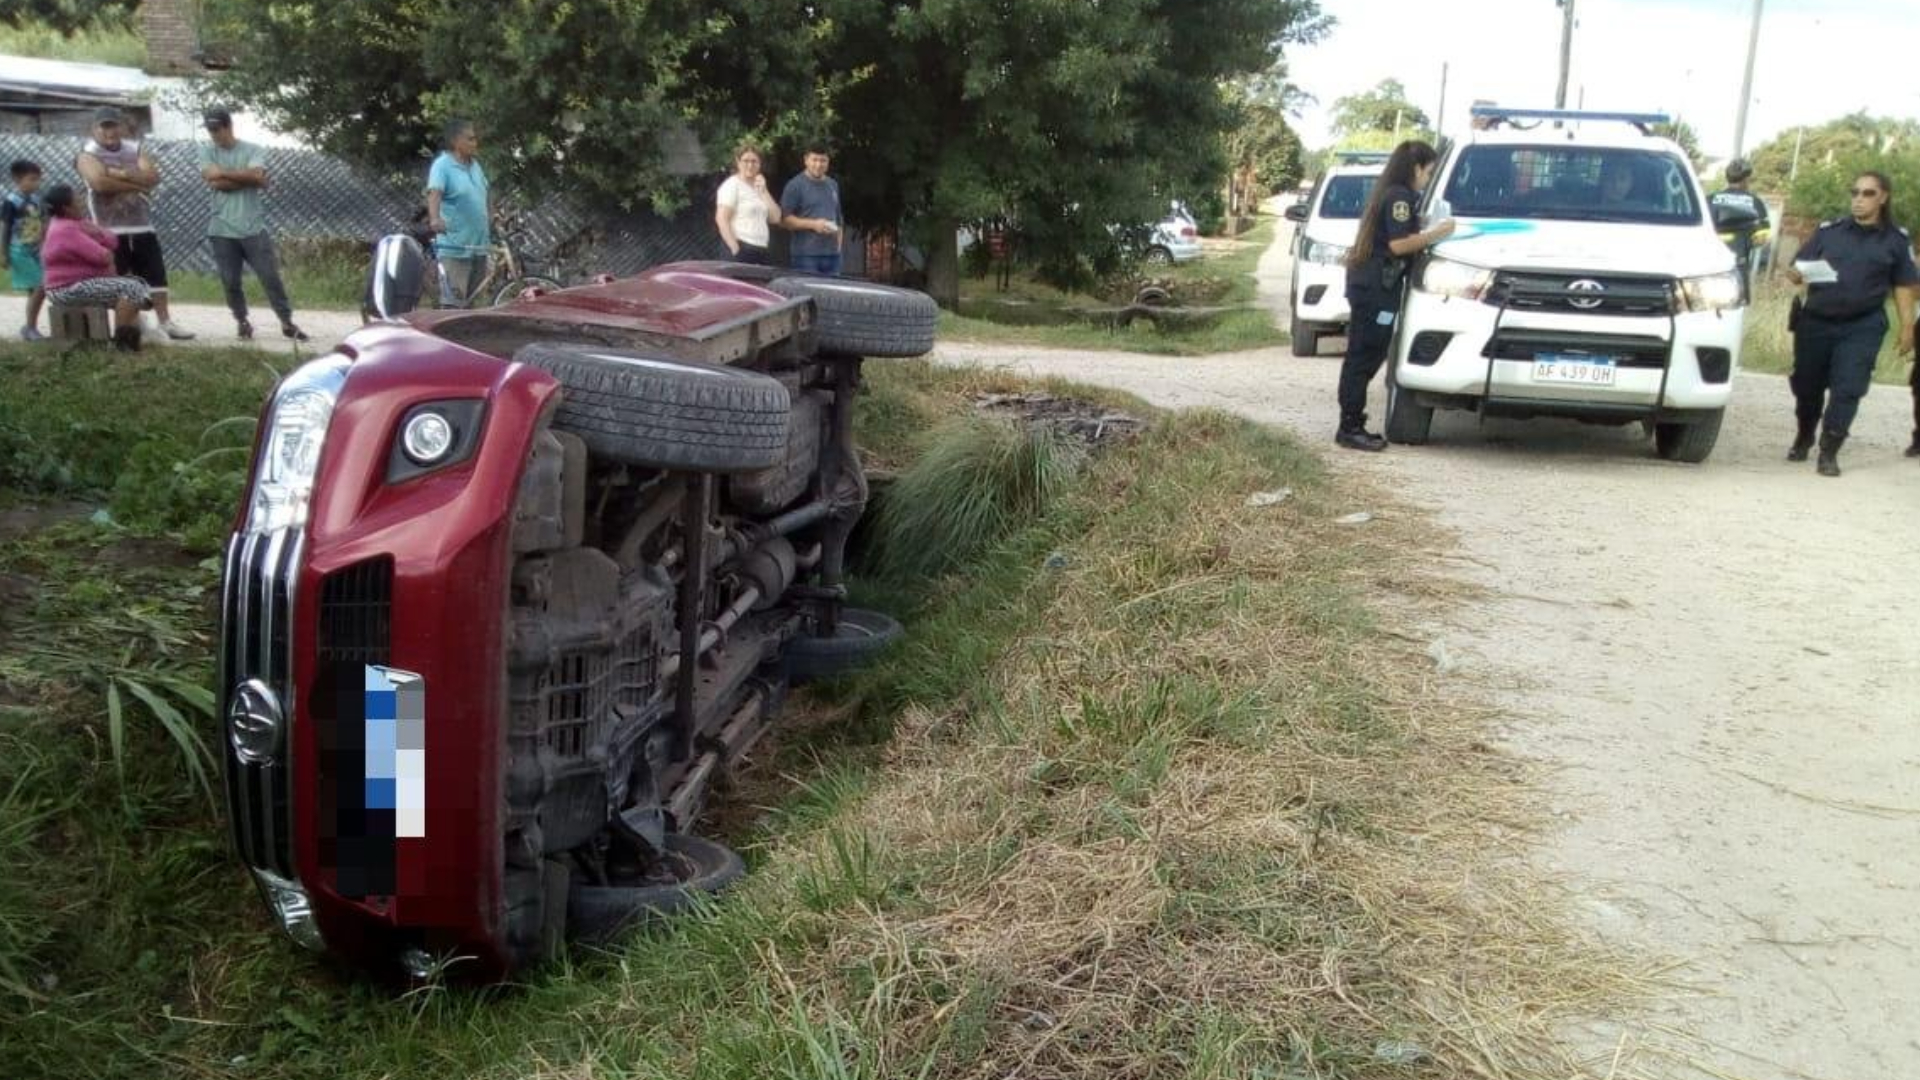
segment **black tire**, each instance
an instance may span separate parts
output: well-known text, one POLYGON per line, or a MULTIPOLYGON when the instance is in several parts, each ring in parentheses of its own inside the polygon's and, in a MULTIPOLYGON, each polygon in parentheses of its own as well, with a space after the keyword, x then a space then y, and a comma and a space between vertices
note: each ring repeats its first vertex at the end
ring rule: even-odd
POLYGON ((716 841, 681 833, 670 833, 665 836, 666 864, 673 880, 633 886, 586 886, 575 883, 570 892, 566 915, 568 931, 576 941, 606 942, 623 930, 651 918, 682 912, 701 900, 715 896, 742 878, 747 870, 740 854, 716 841))
POLYGON ((523 275, 504 284, 496 292, 491 300, 494 307, 514 300, 526 288, 537 287, 550 291, 556 291, 562 288, 559 282, 551 278, 538 275, 523 275))
POLYGON ((764 286, 777 279, 799 274, 790 268, 721 260, 697 260, 671 264, 663 269, 703 273, 764 286))
POLYGON ((1290 318, 1289 336, 1293 355, 1297 357, 1313 357, 1318 355, 1320 339, 1319 333, 1313 329, 1311 324, 1302 320, 1296 315, 1290 318))
POLYGON ((779 277, 766 285, 771 291, 792 298, 810 298, 815 302, 818 349, 824 353, 869 357, 915 357, 924 355, 933 348, 938 315, 938 305, 925 293, 843 279, 798 277, 779 277))
POLYGON ((793 639, 786 647, 784 659, 789 679, 795 682, 835 677, 849 673, 865 665, 905 635, 902 626, 890 616, 864 609, 846 608, 841 612, 834 636, 804 636, 793 639))
POLYGON ((1390 443, 1405 445, 1425 445, 1429 440, 1434 408, 1419 403, 1412 394, 1405 391, 1394 382, 1390 382, 1385 434, 1390 443))
POLYGON ((1714 448, 1724 417, 1724 409, 1698 414, 1694 419, 1684 422, 1660 422, 1655 427, 1655 444, 1658 457, 1665 460, 1696 464, 1706 461, 1714 448))
POLYGON ((715 473, 736 473, 768 468, 782 461, 788 442, 790 399, 786 387, 771 376, 737 368, 647 356, 616 350, 537 342, 519 349, 514 360, 550 372, 565 388, 553 422, 555 428, 578 435, 595 454, 632 466, 715 473))

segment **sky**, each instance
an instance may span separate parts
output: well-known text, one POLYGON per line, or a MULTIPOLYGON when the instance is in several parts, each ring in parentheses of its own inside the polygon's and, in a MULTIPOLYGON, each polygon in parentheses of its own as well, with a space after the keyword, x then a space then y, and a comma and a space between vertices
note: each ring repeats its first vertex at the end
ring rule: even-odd
MULTIPOLYGON (((1329 145, 1332 104, 1340 96, 1368 90, 1384 78, 1399 78, 1414 102, 1431 114, 1440 107, 1442 64, 1448 65, 1442 133, 1464 133, 1475 98, 1512 106, 1553 107, 1562 13, 1553 0, 1321 0, 1321 8, 1338 22, 1320 44, 1290 46, 1286 53, 1291 79, 1319 100, 1302 111, 1297 126, 1309 148, 1329 145)), ((1567 104, 1593 110, 1666 112, 1694 127, 1708 158, 1730 157, 1754 0, 1577 0, 1567 104)), ((1818 123, 1863 109, 1877 115, 1920 118, 1920 0, 1765 0, 1744 149, 1748 152, 1785 128, 1818 123)))

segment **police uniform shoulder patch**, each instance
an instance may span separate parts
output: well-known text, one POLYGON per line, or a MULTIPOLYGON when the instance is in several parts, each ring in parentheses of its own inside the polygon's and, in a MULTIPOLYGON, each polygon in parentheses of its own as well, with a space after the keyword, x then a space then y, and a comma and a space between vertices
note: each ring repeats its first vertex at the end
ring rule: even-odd
POLYGON ((1911 234, 1906 227, 1895 225, 1894 228, 1901 236, 1911 239, 1911 234))
POLYGON ((1392 205, 1391 211, 1393 218, 1396 222, 1407 222, 1411 217, 1411 207, 1409 203, 1403 200, 1396 200, 1392 205))
POLYGON ((1838 217, 1821 223, 1819 227, 1823 229, 1837 226, 1852 219, 1844 217, 1838 217))

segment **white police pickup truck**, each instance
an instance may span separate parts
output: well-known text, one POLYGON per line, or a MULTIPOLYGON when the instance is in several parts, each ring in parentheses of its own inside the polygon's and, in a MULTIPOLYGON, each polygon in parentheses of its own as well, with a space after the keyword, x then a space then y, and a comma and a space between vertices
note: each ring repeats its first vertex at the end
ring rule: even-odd
POLYGON ((1298 225, 1294 242, 1289 334, 1294 356, 1316 356, 1323 337, 1345 334, 1350 312, 1345 292, 1346 269, 1344 262, 1355 239, 1372 187, 1384 169, 1386 154, 1342 153, 1303 200, 1287 208, 1284 216, 1298 225))
POLYGON ((1604 424, 1647 423, 1663 459, 1699 463, 1714 449, 1739 362, 1746 302, 1731 252, 1719 237, 1693 168, 1676 143, 1647 133, 1659 115, 1476 108, 1474 134, 1448 148, 1422 207, 1430 222, 1451 215, 1457 230, 1413 267, 1390 369, 1387 436, 1392 443, 1425 443, 1435 409, 1466 409, 1507 417, 1557 416, 1604 424))

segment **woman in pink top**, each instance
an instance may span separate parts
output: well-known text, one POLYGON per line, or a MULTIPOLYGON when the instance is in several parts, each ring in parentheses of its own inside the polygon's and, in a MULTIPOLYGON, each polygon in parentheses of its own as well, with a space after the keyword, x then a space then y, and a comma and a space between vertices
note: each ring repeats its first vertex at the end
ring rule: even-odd
POLYGON ((58 307, 111 307, 115 314, 114 344, 124 351, 138 351, 140 343, 139 311, 151 305, 151 289, 139 278, 114 276, 114 254, 117 241, 113 234, 87 220, 71 186, 62 184, 48 188, 43 201, 50 215, 41 254, 48 302, 58 307))

